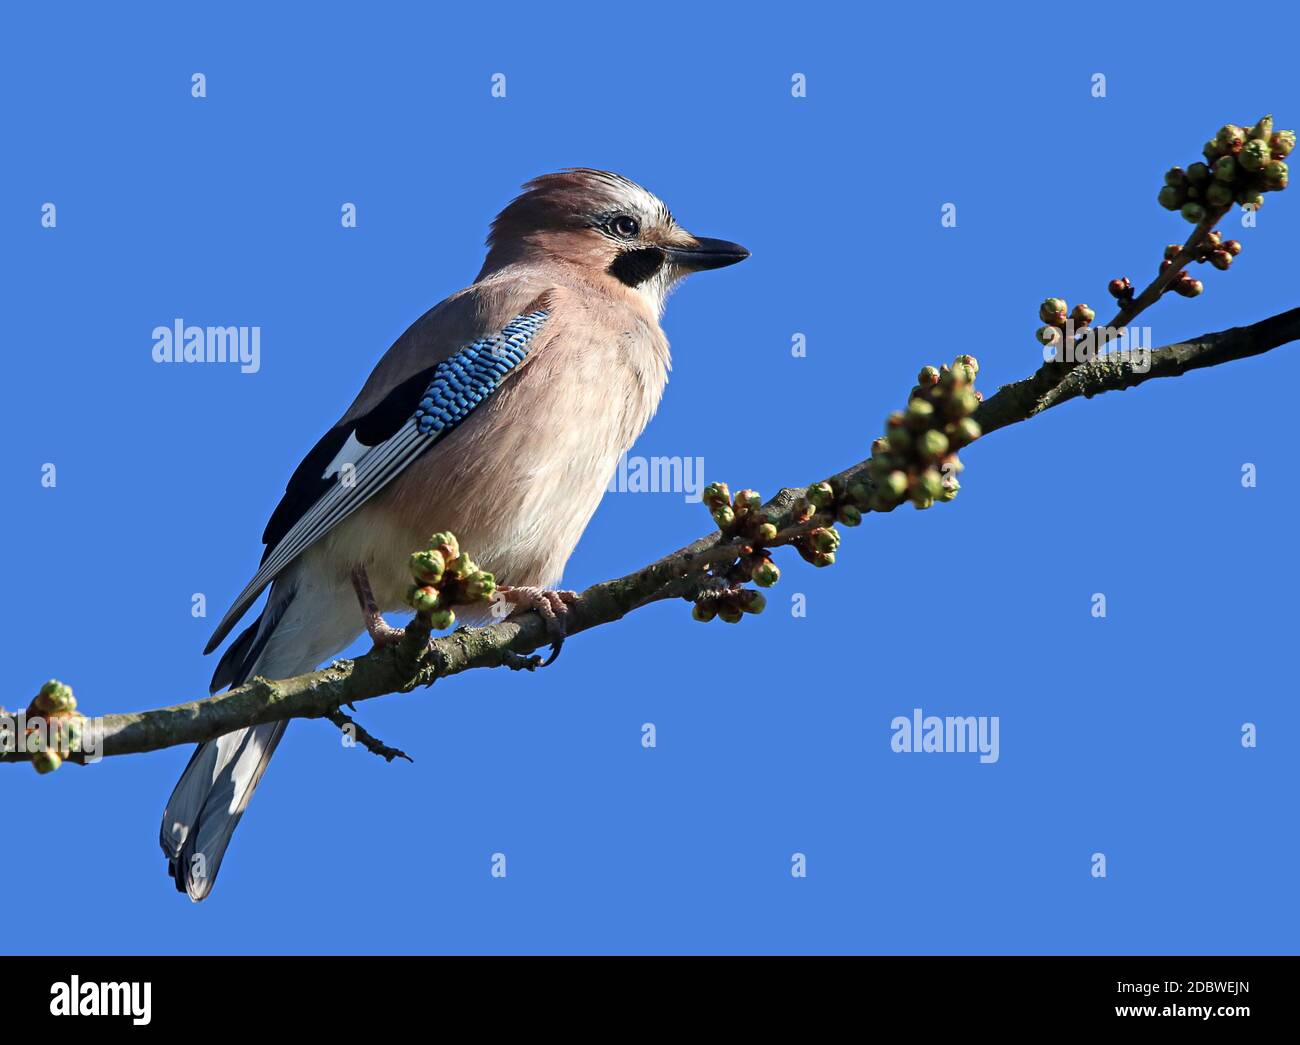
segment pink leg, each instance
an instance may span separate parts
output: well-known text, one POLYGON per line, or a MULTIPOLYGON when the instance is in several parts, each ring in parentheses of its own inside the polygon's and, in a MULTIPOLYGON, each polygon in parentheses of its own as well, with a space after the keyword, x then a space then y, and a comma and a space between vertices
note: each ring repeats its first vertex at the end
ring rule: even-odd
POLYGON ((399 641, 405 634, 405 628, 394 628, 386 622, 379 610, 364 567, 358 566, 353 570, 351 578, 362 612, 366 630, 375 646, 385 646, 399 641))

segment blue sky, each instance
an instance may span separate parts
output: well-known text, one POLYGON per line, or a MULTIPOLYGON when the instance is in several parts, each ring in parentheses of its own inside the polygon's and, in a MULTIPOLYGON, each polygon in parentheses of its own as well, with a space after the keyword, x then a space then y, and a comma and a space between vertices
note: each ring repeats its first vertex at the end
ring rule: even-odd
MULTIPOLYGON (((4 342, 5 705, 20 705, 52 674, 72 683, 87 714, 154 707, 203 694, 213 664, 200 653, 213 624, 256 566, 261 528, 298 459, 350 401, 376 359, 410 322, 477 272, 487 223, 529 176, 573 164, 616 169, 660 194, 690 230, 743 242, 754 254, 743 266, 695 277, 668 303, 674 370, 664 403, 634 453, 704 458, 706 476, 770 493, 858 461, 923 364, 974 351, 985 393, 1036 368, 1037 302, 1051 294, 1103 308, 1110 277, 1145 281, 1186 224, 1154 202, 1165 168, 1192 162, 1218 126, 1275 112, 1280 127, 1300 125, 1300 96, 1266 41, 1293 36, 1295 13, 1270 10, 1265 30, 1206 36, 1214 7, 1124 8, 1122 27, 1088 6, 997 13, 990 7, 911 5, 903 10, 658 4, 651 17, 627 7, 318 7, 309 14, 248 6, 6 9, 0 40, 4 342), (175 320, 261 327, 261 370, 154 364, 151 331, 175 320), (344 201, 358 205, 358 228, 339 226, 344 201), (194 592, 208 596, 208 619, 190 616, 194 592), (43 203, 57 204, 57 228, 40 227, 43 203), (207 76, 207 98, 190 97, 194 72, 207 76), (57 464, 57 487, 41 487, 42 464, 57 464)), ((173 891, 156 841, 160 810, 190 752, 179 748, 39 777, 23 766, 0 767, 6 815, 0 893, 61 895, 87 913, 60 936, 7 936, 9 949, 63 952, 1288 952, 1296 948, 1294 589, 1293 411, 1274 398, 1296 365, 1289 349, 1053 411, 973 446, 955 503, 867 519, 826 571, 787 556, 767 614, 733 627, 693 623, 686 603, 661 604, 571 641, 559 663, 535 676, 481 672, 360 706, 360 722, 417 760, 393 766, 341 743, 327 722, 294 723, 239 829, 212 899, 197 907, 173 891), (1000 758, 891 752, 891 719, 925 714, 998 716, 1000 758), (1258 748, 1241 747, 1242 723, 1258 725, 1258 748), (507 878, 489 876, 494 852, 507 854, 507 878), (791 877, 791 854, 806 854, 807 877, 791 877), (1257 466, 1258 487, 1241 487, 1242 464, 1257 466)), ((1246 247, 1230 273, 1206 272, 1203 297, 1167 300, 1144 317, 1158 345, 1295 307, 1294 249, 1300 214, 1290 192, 1270 197, 1254 229, 1226 224, 1246 247)), ((706 511, 679 494, 612 493, 604 500, 564 578, 574 588, 633 570, 709 529, 706 511)))

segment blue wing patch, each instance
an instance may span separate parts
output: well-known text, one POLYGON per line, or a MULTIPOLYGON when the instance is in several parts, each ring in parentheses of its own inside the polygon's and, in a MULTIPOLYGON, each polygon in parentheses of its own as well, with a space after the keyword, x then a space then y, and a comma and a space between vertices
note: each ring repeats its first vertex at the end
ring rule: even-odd
POLYGON ((495 390, 501 380, 525 358, 534 337, 550 313, 539 310, 515 318, 498 333, 474 342, 438 365, 414 415, 418 431, 423 435, 439 435, 454 427, 495 390))

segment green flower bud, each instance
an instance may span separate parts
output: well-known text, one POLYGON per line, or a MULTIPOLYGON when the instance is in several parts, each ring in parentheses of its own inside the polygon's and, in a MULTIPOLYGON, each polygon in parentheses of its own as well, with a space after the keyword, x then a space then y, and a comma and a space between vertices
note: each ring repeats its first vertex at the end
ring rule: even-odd
POLYGON ((908 402, 907 412, 908 420, 913 424, 927 421, 934 413, 934 405, 924 399, 913 399, 908 402))
POLYGON ((979 425, 972 417, 965 417, 954 423, 951 427, 954 431, 949 436, 950 446, 955 449, 965 446, 979 438, 982 433, 979 425))
POLYGON ((743 612, 754 615, 761 614, 766 606, 766 597, 760 592, 747 589, 740 593, 738 597, 739 607, 743 612))
POLYGON ((36 709, 44 714, 48 715, 74 711, 77 705, 71 687, 56 680, 51 679, 42 686, 33 702, 36 709))
POLYGON ((1165 185, 1177 188, 1186 183, 1186 174, 1181 167, 1175 166, 1165 173, 1165 185))
POLYGON ((439 584, 444 572, 445 564, 442 554, 434 550, 425 550, 411 554, 409 561, 410 571, 415 579, 423 584, 439 584))
POLYGON ((844 504, 839 507, 836 515, 837 521, 846 526, 851 527, 856 527, 860 525, 862 521, 862 514, 859 508, 851 504, 844 504))
POLYGON ((1220 129, 1215 140, 1217 145, 1234 151, 1244 144, 1246 134, 1244 129, 1236 125, 1227 124, 1220 129))
POLYGON ((43 751, 32 754, 32 764, 37 773, 43 775, 53 772, 61 766, 63 759, 56 751, 43 751))
POLYGON ((1207 164, 1201 162, 1197 162, 1190 165, 1187 171, 1188 181, 1194 185, 1199 185, 1209 180, 1211 176, 1211 172, 1207 164))
POLYGON ((447 531, 432 534, 429 544, 431 548, 440 551, 447 562, 451 562, 461 554, 457 538, 454 533, 447 531))
POLYGON ((1270 185, 1279 186, 1285 186, 1289 177, 1289 169, 1287 164, 1280 160, 1274 160, 1266 165, 1263 169, 1263 176, 1270 185))
POLYGON ((940 491, 936 496, 937 500, 945 503, 954 500, 960 489, 960 484, 955 478, 946 480, 942 483, 940 491))
POLYGON ((776 584, 780 577, 780 571, 776 564, 769 558, 764 558, 751 568, 751 577, 754 583, 762 587, 770 587, 776 584))
POLYGON ((931 508, 934 503, 934 498, 928 496, 920 492, 912 494, 911 502, 916 509, 921 510, 925 510, 931 508))
POLYGON ((695 620, 706 623, 714 619, 717 615, 717 608, 714 600, 708 600, 704 601, 696 601, 692 609, 692 616, 695 620))
POLYGON ((834 502, 834 493, 829 483, 823 481, 809 486, 805 493, 806 499, 818 509, 828 508, 834 502))
POLYGON ((1091 307, 1086 304, 1077 304, 1071 312, 1069 317, 1073 320, 1076 327, 1084 327, 1092 323, 1095 317, 1095 312, 1091 307))
POLYGON ((1213 161, 1226 150, 1213 140, 1209 140, 1205 144, 1202 151, 1207 160, 1213 161))
POLYGON ((979 365, 977 359, 973 355, 967 354, 961 354, 954 359, 954 367, 965 365, 977 374, 979 371, 979 365))
POLYGON ((1181 214, 1185 220, 1193 224, 1197 224, 1204 220, 1206 213, 1205 209, 1201 204, 1194 202, 1188 202, 1181 207, 1181 214))
POLYGON ((951 419, 958 419, 969 416, 975 412, 979 405, 979 400, 972 389, 965 387, 957 390, 947 401, 945 405, 945 412, 951 419))
POLYGON ((932 386, 938 383, 940 376, 940 372, 938 368, 933 366, 925 366, 919 371, 917 384, 924 387, 932 386))
POLYGON ((917 476, 912 489, 913 497, 919 492, 926 497, 933 498, 938 496, 942 489, 942 475, 936 468, 927 468, 917 476))
POLYGON ((1264 167, 1271 160, 1271 151, 1267 141, 1253 139, 1244 146, 1237 160, 1245 170, 1252 172, 1257 171, 1264 167))
POLYGON ((487 571, 480 571, 468 579, 464 585, 464 592, 469 601, 486 601, 490 599, 496 590, 495 579, 493 574, 487 571))
POLYGON ((948 380, 945 385, 950 388, 967 386, 974 383, 976 376, 976 369, 959 362, 955 363, 946 373, 948 380))
POLYGON ((949 451, 949 441, 944 433, 935 429, 925 431, 920 443, 920 449, 923 456, 931 459, 943 457, 949 451))
POLYGON ((825 552, 823 553, 815 553, 808 561, 814 566, 818 568, 823 568, 834 564, 836 560, 835 552, 825 552))
POLYGON ((887 513, 893 511, 901 502, 901 498, 892 498, 881 492, 876 492, 872 497, 869 503, 870 510, 879 513, 887 513))
POLYGON ((1262 207, 1264 201, 1261 193, 1254 189, 1242 189, 1237 192, 1235 199, 1237 203, 1244 208, 1252 208, 1257 209, 1262 207))
POLYGON ((1266 142, 1270 139, 1273 133, 1273 119, 1271 115, 1266 115, 1260 119, 1249 132, 1249 137, 1253 140, 1262 140, 1266 142))
POLYGON ((1224 250, 1235 257, 1241 253, 1242 245, 1239 241, 1233 239, 1225 241, 1222 245, 1224 250))
POLYGON ((718 607, 717 616, 726 623, 731 624, 739 623, 742 618, 743 612, 738 606, 731 602, 726 602, 718 607))
POLYGON ((1190 298, 1200 295, 1203 291, 1203 283, 1199 280, 1189 277, 1185 273, 1183 277, 1175 281, 1172 287, 1174 291, 1182 296, 1190 298))
POLYGON ((731 527, 735 521, 735 513, 733 509, 730 505, 720 505, 711 512, 712 517, 719 528, 725 530, 731 527))
POLYGON ((1233 202, 1233 189, 1225 182, 1215 181, 1207 190, 1205 195, 1207 203, 1215 207, 1227 207, 1233 202))
POLYGON ((882 492, 889 498, 895 501, 902 498, 907 490, 909 481, 906 473, 900 470, 895 470, 887 475, 881 487, 882 492))
POLYGON ((1036 331, 1036 336, 1039 342, 1046 346, 1056 346, 1062 341, 1062 334, 1060 329, 1054 326, 1045 325, 1036 331))
POLYGON ((905 453, 911 444, 911 437, 907 430, 899 428, 891 431, 888 437, 891 450, 897 453, 905 453))
POLYGON ((860 482, 855 482, 849 486, 847 493, 850 498, 860 507, 864 506, 869 502, 870 492, 866 485, 860 482))
POLYGON ((770 522, 766 522, 755 528, 754 535, 755 540, 762 543, 766 543, 776 539, 778 532, 778 528, 770 522))
POLYGON ((1043 322, 1052 325, 1060 326, 1064 324, 1066 318, 1067 304, 1065 300, 1060 298, 1046 298, 1040 306, 1039 315, 1043 322))
POLYGON ((1237 174, 1237 162, 1232 156, 1224 156, 1216 160, 1213 170, 1215 180, 1231 184, 1237 174))
POLYGON ((451 608, 440 608, 432 612, 429 616, 430 625, 433 630, 445 630, 452 627, 455 623, 456 619, 454 612, 451 608))
POLYGON ((1289 155, 1296 145, 1296 133, 1292 130, 1282 130, 1274 133, 1270 140, 1270 150, 1272 155, 1278 158, 1284 158, 1289 155))
POLYGON ((1211 252, 1209 259, 1210 263, 1216 268, 1220 270, 1227 270, 1232 263, 1233 255, 1222 249, 1211 252))
POLYGON ((840 537, 838 532, 832 528, 821 527, 810 531, 807 537, 809 544, 814 551, 824 553, 836 551, 840 543, 840 537))
POLYGON ((802 524, 808 521, 812 518, 816 511, 813 505, 805 498, 800 497, 791 508, 791 515, 792 521, 796 524, 802 524))
POLYGON ((461 553, 448 563, 445 572, 457 580, 466 580, 479 570, 468 553, 461 553))
POLYGON ((714 508, 725 505, 729 507, 731 503, 731 498, 728 486, 724 483, 710 483, 705 487, 702 498, 707 507, 714 508))
POLYGON ((407 601, 417 612, 424 613, 430 612, 437 608, 441 598, 440 593, 437 589, 427 585, 421 586, 416 585, 408 590, 407 601))
POLYGON ((889 452, 890 448, 887 438, 881 437, 874 440, 871 445, 871 451, 873 455, 881 455, 889 452))

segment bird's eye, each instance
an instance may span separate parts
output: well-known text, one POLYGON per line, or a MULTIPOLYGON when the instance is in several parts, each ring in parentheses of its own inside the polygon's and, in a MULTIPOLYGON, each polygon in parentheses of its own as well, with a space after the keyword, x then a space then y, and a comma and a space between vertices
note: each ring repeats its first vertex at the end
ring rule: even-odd
POLYGON ((633 217, 626 215, 618 215, 611 223, 612 231, 621 238, 628 239, 635 237, 640 231, 639 222, 633 217))

